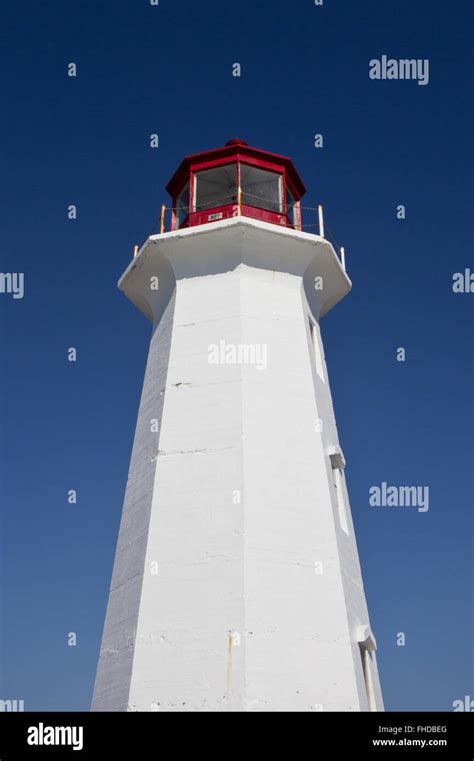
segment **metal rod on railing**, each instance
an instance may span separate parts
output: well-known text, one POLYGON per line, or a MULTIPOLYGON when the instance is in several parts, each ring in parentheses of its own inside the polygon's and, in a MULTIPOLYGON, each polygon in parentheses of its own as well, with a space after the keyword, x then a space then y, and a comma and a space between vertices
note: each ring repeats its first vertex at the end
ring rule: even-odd
POLYGON ((163 234, 164 230, 164 219, 165 215, 166 207, 165 205, 162 205, 161 210, 160 230, 160 233, 163 234))
POLYGON ((321 204, 319 204, 318 207, 319 232, 320 236, 320 237, 325 238, 324 225, 323 208, 321 204))
POLYGON ((344 271, 346 271, 345 249, 344 247, 343 247, 340 248, 341 259, 341 263, 344 271))

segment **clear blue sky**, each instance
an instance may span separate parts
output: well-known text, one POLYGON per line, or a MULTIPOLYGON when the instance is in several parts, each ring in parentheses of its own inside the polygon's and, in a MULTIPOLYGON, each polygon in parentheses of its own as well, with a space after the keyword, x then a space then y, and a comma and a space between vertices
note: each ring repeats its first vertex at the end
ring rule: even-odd
POLYGON ((472 156, 472 107, 469 78, 472 23, 468 0, 454 4, 419 0, 327 0, 318 8, 312 1, 241 0, 238 4, 211 0, 163 0, 154 8, 145 0, 51 0, 47 3, 3 4, 0 53, 2 88, 2 175, 0 272, 25 272, 25 297, 19 301, 0 293, 1 507, 2 590, 0 698, 25 699, 27 710, 89 710, 150 330, 149 324, 116 289, 116 281, 158 217, 165 184, 185 154, 219 146, 232 136, 293 158, 308 188, 307 205, 324 202, 329 229, 345 247, 354 290, 322 323, 328 364, 372 624, 378 640, 381 679, 387 710, 451 710, 452 701, 472 694, 472 512, 473 506, 472 295, 452 293, 452 274, 473 266, 470 237, 472 156), (396 485, 426 485, 431 489, 428 513, 369 508, 368 489, 384 481, 396 485), (368 60, 382 56, 430 59, 430 85, 423 87, 412 81, 370 81, 368 60), (159 133, 160 149, 149 149, 149 133, 159 133), (313 148, 314 133, 324 134, 324 150, 313 148), (77 204, 78 220, 67 220, 67 205, 77 204), (77 63, 77 79, 66 77, 67 63, 77 63), (67 504, 69 489, 78 489, 78 505, 67 504), (76 346, 78 363, 68 363, 66 351, 76 346), (396 347, 406 348, 406 363, 396 362, 396 347), (77 632, 77 647, 67 647, 67 632, 77 632), (406 221, 395 219, 398 204, 406 205, 406 221), (232 63, 241 62, 242 78, 232 78, 232 63), (406 647, 395 645, 398 631, 406 634, 406 647))

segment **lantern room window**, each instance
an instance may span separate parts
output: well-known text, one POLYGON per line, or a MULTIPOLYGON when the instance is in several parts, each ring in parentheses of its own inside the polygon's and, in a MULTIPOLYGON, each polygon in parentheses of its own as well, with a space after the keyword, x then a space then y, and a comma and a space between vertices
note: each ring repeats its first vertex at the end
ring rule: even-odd
POLYGON ((203 211, 214 208, 234 204, 237 202, 237 163, 230 164, 196 172, 195 177, 194 211, 203 211))
POLYGON ((242 203, 251 206, 278 213, 282 213, 282 175, 275 172, 264 170, 257 167, 246 164, 241 164, 241 173, 242 203))
POLYGON ((184 221, 187 217, 189 213, 190 195, 189 188, 190 190, 189 182, 187 182, 183 190, 177 199, 176 206, 176 213, 178 222, 178 226, 181 226, 184 221))
POLYGON ((293 194, 287 184, 286 191, 286 214, 289 219, 293 224, 295 221, 295 210, 296 200, 293 194))

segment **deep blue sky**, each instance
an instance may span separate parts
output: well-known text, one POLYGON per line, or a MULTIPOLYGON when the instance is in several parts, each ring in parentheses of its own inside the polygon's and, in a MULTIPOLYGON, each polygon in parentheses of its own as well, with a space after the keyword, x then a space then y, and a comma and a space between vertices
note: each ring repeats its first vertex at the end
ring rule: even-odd
POLYGON ((154 8, 145 0, 51 0, 47 3, 3 3, 0 37, 2 95, 2 172, 0 272, 25 272, 25 297, 19 301, 0 293, 2 590, 0 698, 24 699, 28 710, 89 710, 150 330, 149 324, 116 289, 116 281, 129 262, 134 243, 143 241, 158 216, 167 180, 185 154, 219 146, 232 136, 293 158, 309 190, 305 205, 325 204, 328 227, 345 247, 354 290, 322 323, 326 352, 372 624, 378 640, 381 681, 387 710, 451 710, 453 700, 472 694, 472 505, 473 501, 472 294, 452 294, 452 274, 473 266, 469 225, 472 214, 472 109, 469 78, 472 23, 468 0, 454 4, 421 0, 325 0, 322 8, 310 1, 241 0, 238 4, 209 0, 163 0, 154 8), (429 513, 369 508, 368 489, 384 481, 396 485, 425 485, 430 487, 429 513), (424 88, 411 81, 370 81, 367 62, 385 53, 395 58, 430 58, 430 84, 424 88), (70 345, 78 349, 78 363, 70 364, 65 353, 70 345), (78 204, 78 221, 67 220, 67 205, 78 204), (324 150, 313 148, 314 133, 324 133, 324 150), (79 66, 76 80, 65 76, 69 61, 79 66), (406 204, 407 221, 396 220, 396 205, 406 204), (149 149, 149 134, 160 135, 160 149, 149 149), (78 490, 78 505, 67 504, 68 489, 78 490), (395 361, 398 346, 406 347, 407 362, 395 361), (232 78, 232 63, 241 62, 242 78, 232 78), (66 636, 76 631, 78 647, 67 647, 66 636), (406 634, 406 647, 396 647, 397 632, 406 634))

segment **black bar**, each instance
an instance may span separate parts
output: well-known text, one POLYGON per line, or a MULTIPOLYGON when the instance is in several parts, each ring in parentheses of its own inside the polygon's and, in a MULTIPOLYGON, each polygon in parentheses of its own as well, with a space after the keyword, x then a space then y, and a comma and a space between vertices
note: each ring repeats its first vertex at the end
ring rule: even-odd
POLYGON ((191 711, 175 713, 0 713, 0 761, 20 761, 24 758, 105 758, 155 759, 172 758, 192 753, 192 758, 214 756, 226 761, 229 755, 239 755, 243 761, 248 761, 260 751, 270 761, 276 756, 290 759, 308 755, 316 761, 337 758, 437 758, 458 761, 474 761, 474 751, 472 714, 466 713, 252 713, 212 713, 191 711), (33 741, 44 744, 28 744, 28 738, 33 741), (45 744, 54 739, 57 745, 45 744))

